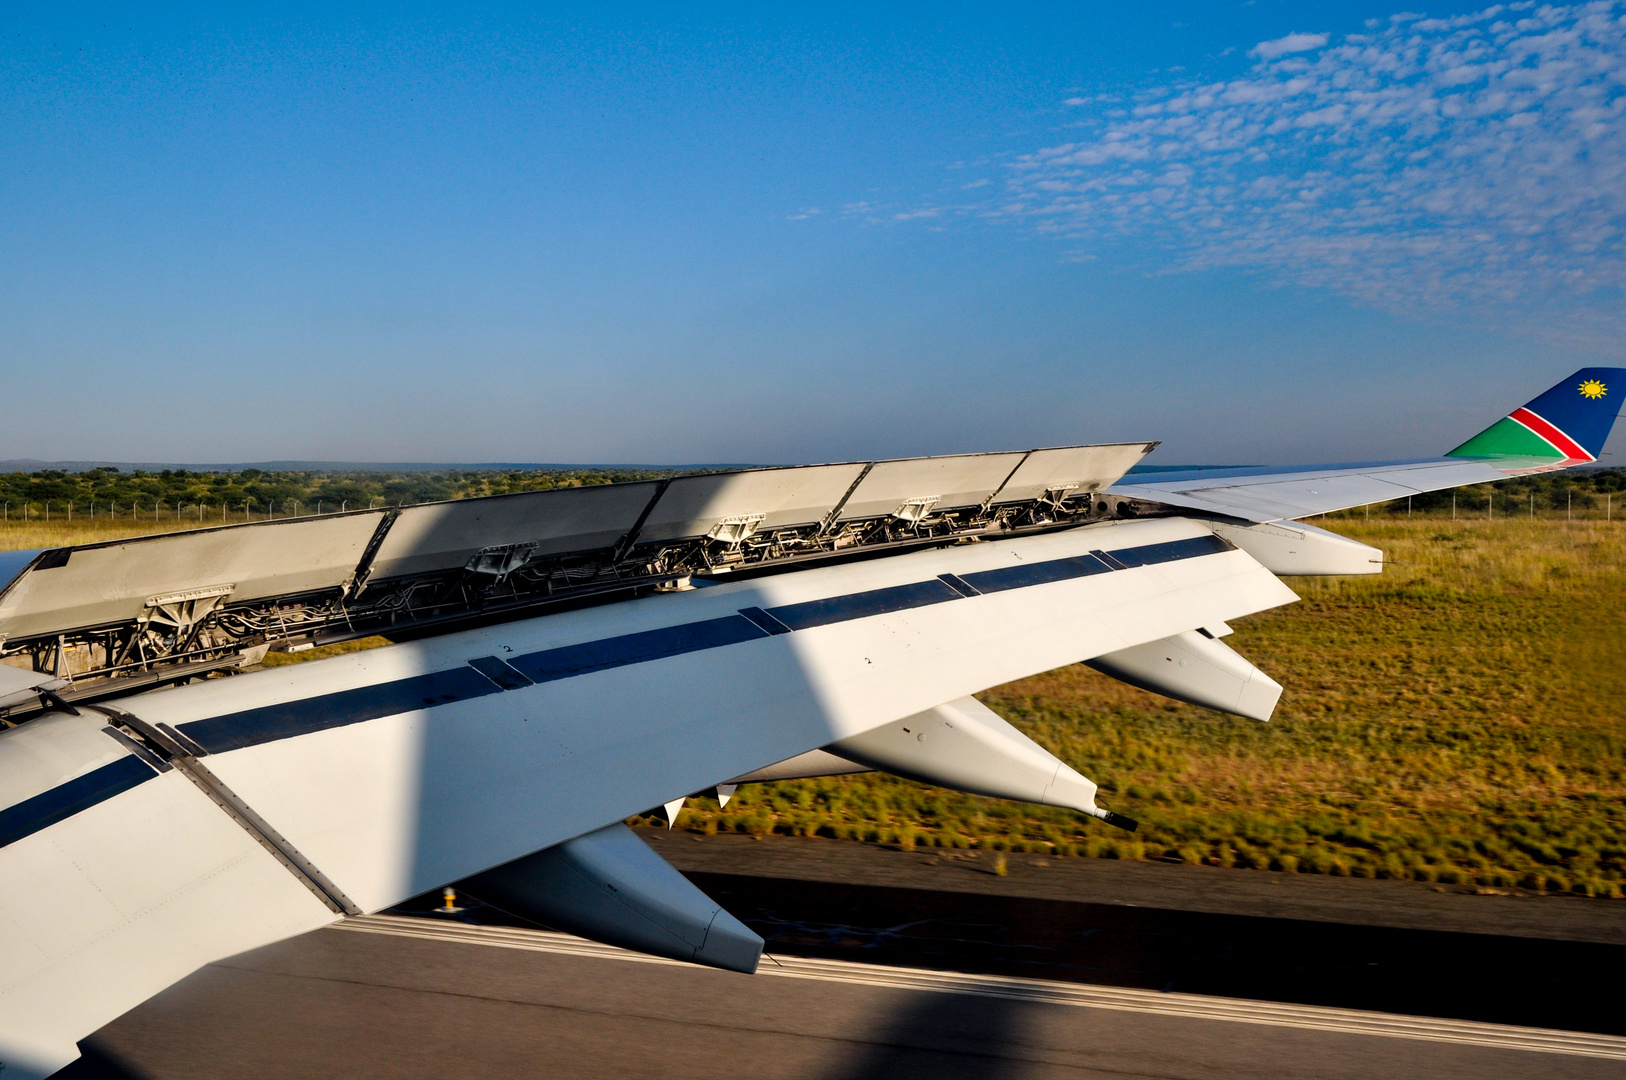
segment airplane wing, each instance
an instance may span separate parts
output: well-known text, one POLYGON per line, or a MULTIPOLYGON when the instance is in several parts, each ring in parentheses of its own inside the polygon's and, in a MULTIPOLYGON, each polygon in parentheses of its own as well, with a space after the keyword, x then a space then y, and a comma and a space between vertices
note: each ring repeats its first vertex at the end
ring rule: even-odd
POLYGON ((1174 520, 1117 523, 714 585, 153 692, 31 719, 0 736, 7 787, 0 877, 30 885, 2 897, 0 1031, 17 1072, 45 1072, 72 1059, 74 1042, 201 964, 355 913, 375 911, 767 765, 854 737, 998 683, 1291 601, 1293 593, 1244 553, 1194 523, 1174 520))
POLYGON ((1587 368, 1579 371, 1440 458, 1409 461, 1305 467, 1200 470, 1133 478, 1107 488, 1109 494, 1261 523, 1301 518, 1366 504, 1385 502, 1420 493, 1502 480, 1514 475, 1549 471, 1596 462, 1620 408, 1620 394, 1626 390, 1626 368, 1587 368))
POLYGON ((1371 549, 1304 528, 1170 508, 1151 518, 1116 514, 1102 496, 1150 443, 732 473, 234 527, 30 554, 0 592, 0 817, 0 1060, 10 1077, 42 1077, 77 1057, 76 1041, 204 963, 453 883, 523 916, 631 947, 741 971, 753 971, 763 943, 619 825, 628 816, 809 761, 827 773, 844 761, 969 791, 1064 806, 1123 829, 1135 824, 1096 803, 1097 787, 970 698, 991 686, 1082 660, 1136 685, 1239 715, 1268 719, 1282 687, 1222 643, 1230 621, 1295 599, 1277 575, 1302 569, 1306 544, 1364 573, 1371 549), (300 665, 254 670, 265 648, 293 649, 382 631, 395 645, 300 665))

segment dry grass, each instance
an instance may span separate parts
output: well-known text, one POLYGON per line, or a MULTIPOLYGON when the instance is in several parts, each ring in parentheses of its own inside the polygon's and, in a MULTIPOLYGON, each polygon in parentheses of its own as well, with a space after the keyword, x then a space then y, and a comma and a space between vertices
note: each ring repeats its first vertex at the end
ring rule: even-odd
MULTIPOLYGON (((116 520, 100 516, 92 522, 81 514, 70 521, 59 514, 48 522, 38 519, 25 522, 13 520, 0 525, 0 551, 27 549, 39 549, 88 544, 131 537, 201 528, 197 521, 165 519, 156 522, 148 518, 132 521, 128 514, 116 520)), ((204 525, 219 525, 218 520, 204 525)))
POLYGON ((263 660, 263 666, 275 667, 363 651, 390 644, 387 638, 376 636, 372 636, 304 650, 296 653, 274 652, 268 653, 263 660))
POLYGON ((1626 604, 1626 524, 1457 521, 1417 518, 1324 523, 1388 551, 1391 565, 1377 578, 1296 579, 1303 602, 1241 621, 1229 643, 1288 687, 1272 723, 1259 724, 1168 701, 1076 665, 988 691, 982 700, 1103 786, 1102 803, 1144 822, 1131 837, 1065 812, 964 796, 878 775, 747 787, 724 812, 708 799, 694 802, 687 823, 698 829, 819 833, 893 842, 1137 858, 1155 857, 1297 871, 1412 878, 1618 895, 1626 878, 1626 604))

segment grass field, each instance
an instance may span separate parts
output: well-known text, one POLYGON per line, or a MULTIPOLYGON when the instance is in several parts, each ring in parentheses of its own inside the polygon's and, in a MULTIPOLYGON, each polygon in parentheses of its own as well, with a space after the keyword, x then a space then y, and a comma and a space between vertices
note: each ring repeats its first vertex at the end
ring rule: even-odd
POLYGON ((1314 873, 1403 878, 1619 897, 1626 874, 1626 523, 1392 518, 1370 524, 1354 517, 1321 523, 1387 551, 1390 565, 1380 577, 1290 580, 1303 602, 1240 621, 1229 643, 1287 686, 1278 711, 1268 725, 1219 715, 1134 689, 1077 665, 979 694, 992 708, 1102 786, 1101 803, 1143 822, 1132 836, 1070 813, 968 796, 877 775, 745 787, 724 811, 709 799, 693 800, 679 823, 692 829, 820 834, 894 843, 1186 861, 1314 873))
MULTIPOLYGON (((1358 512, 1318 523, 1387 551, 1388 568, 1376 578, 1290 579, 1302 602, 1240 621, 1229 643, 1287 686, 1274 720, 1263 725, 1167 701, 1076 666, 989 690, 981 699, 1102 786, 1101 803, 1143 822, 1133 836, 1061 811, 968 796, 877 775, 744 787, 724 811, 710 799, 692 799, 679 824, 696 830, 820 834, 883 842, 1135 859, 1158 858, 1303 872, 1393 877, 1620 897, 1626 878, 1626 528, 1622 521, 1509 518, 1466 520, 1358 512)), ((128 534, 130 521, 10 524, 0 548, 43 547, 128 534)), ((318 650, 269 660, 289 663, 326 654, 318 650)))
MULTIPOLYGON (((149 520, 131 521, 128 516, 114 521, 103 517, 91 522, 81 516, 71 521, 59 517, 51 521, 34 520, 26 522, 12 520, 0 525, 0 550, 36 549, 85 544, 131 537, 199 528, 197 521, 149 520)), ((219 525, 217 521, 205 525, 219 525)))

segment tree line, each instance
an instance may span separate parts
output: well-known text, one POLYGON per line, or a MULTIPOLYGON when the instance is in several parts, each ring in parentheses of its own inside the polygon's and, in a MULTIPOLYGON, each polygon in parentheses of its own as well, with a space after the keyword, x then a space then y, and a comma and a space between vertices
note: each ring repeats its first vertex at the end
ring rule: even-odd
POLYGON ((679 471, 608 468, 581 468, 493 471, 452 469, 430 472, 341 472, 244 470, 209 472, 180 469, 122 471, 111 466, 76 472, 53 470, 0 474, 0 512, 11 518, 60 515, 169 516, 179 513, 232 513, 313 514, 540 490, 662 478, 679 471))
MULTIPOLYGON (((1489 504, 1495 514, 1532 513, 1549 516, 1570 511, 1603 511, 1609 505, 1618 519, 1626 508, 1626 468, 1575 470, 1517 477, 1492 484, 1417 494, 1408 500, 1403 498, 1383 504, 1382 511, 1389 514, 1399 514, 1450 511, 1454 504, 1461 514, 1483 513, 1489 504)), ((1371 511, 1378 512, 1378 505, 1374 504, 1371 511)))
MULTIPOLYGON (((202 519, 225 513, 313 514, 559 488, 664 478, 698 470, 613 468, 574 468, 519 470, 448 470, 421 472, 369 472, 273 471, 250 468, 236 471, 138 470, 127 472, 106 466, 77 472, 54 470, 0 474, 0 513, 7 518, 83 515, 162 517, 199 513, 202 519)), ((1619 493, 1626 492, 1626 469, 1594 469, 1520 477, 1474 488, 1425 493, 1383 505, 1381 512, 1396 514, 1449 510, 1455 500, 1464 511, 1491 498, 1508 512, 1521 508, 1539 513, 1600 509, 1624 501, 1619 493)))

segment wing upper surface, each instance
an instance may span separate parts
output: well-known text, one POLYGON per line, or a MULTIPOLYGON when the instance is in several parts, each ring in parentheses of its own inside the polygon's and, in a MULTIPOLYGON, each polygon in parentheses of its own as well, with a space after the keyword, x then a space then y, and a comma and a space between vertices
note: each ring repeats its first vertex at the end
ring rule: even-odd
POLYGON ((724 585, 485 629, 131 699, 129 710, 212 748, 208 767, 365 910, 372 910, 731 778, 1002 682, 1290 601, 1294 594, 1252 559, 1193 522, 1162 520, 1114 524, 997 543, 976 544, 724 585), (512 688, 483 681, 470 660, 496 671, 512 688), (1102 547, 1120 554, 1116 567, 1088 555, 1102 547))
POLYGON ((31 888, 0 893, 0 1059, 26 1076, 65 1064, 77 1039, 204 963, 332 921, 337 906, 372 911, 582 834, 651 807, 1000 683, 1288 602, 1294 594, 1252 558, 1195 521, 1162 519, 1109 523, 825 567, 569 612, 124 698, 112 715, 194 752, 168 767, 104 728, 108 716, 51 714, 0 735, 0 875, 31 888), (40 913, 31 894, 50 895, 51 911, 40 913))
POLYGON ((76 1041, 204 964, 331 922, 336 916, 249 835, 176 770, 153 766, 105 732, 106 719, 87 712, 77 716, 58 714, 0 734, 0 760, 9 783, 0 783, 0 801, 11 802, 0 814, 0 950, 0 1061, 7 1076, 44 1076, 77 1057, 76 1041))
POLYGON ((1105 489, 1110 493, 1262 523, 1310 516, 1370 503, 1385 502, 1415 494, 1507 479, 1508 471, 1484 461, 1443 458, 1418 461, 1364 465, 1204 471, 1169 479, 1134 478, 1105 489))

